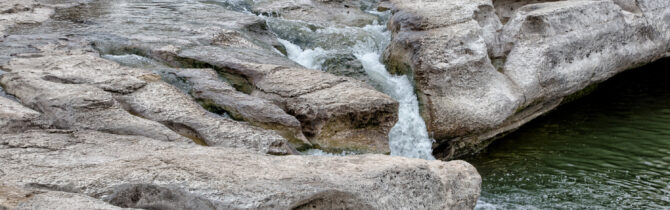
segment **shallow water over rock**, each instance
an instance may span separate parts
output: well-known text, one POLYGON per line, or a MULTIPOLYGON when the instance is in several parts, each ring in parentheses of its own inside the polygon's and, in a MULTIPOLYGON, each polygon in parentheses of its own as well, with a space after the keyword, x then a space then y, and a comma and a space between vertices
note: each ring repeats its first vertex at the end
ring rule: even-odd
POLYGON ((542 118, 531 123, 505 138, 497 141, 484 152, 467 160, 477 167, 483 178, 482 193, 478 209, 620 209, 663 209, 670 206, 670 92, 669 73, 670 60, 666 59, 645 67, 624 73, 600 85, 592 94, 564 106, 542 118))

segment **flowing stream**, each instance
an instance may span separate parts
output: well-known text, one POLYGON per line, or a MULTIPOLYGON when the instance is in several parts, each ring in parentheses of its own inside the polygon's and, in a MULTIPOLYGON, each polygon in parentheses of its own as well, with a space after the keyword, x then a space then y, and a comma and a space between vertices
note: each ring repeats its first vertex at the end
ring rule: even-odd
MULTIPOLYGON (((324 64, 330 59, 352 55, 354 59, 350 62, 359 62, 370 83, 399 102, 399 108, 398 121, 390 131, 389 140, 391 155, 427 159, 431 160, 435 159, 432 155, 432 146, 433 140, 429 137, 425 123, 420 115, 418 101, 412 84, 405 75, 400 76, 392 75, 387 71, 386 67, 381 61, 381 54, 390 41, 390 33, 386 28, 386 24, 375 23, 361 28, 351 27, 339 27, 331 26, 317 30, 308 36, 313 39, 328 40, 321 37, 348 36, 355 38, 355 42, 349 45, 337 45, 337 43, 326 42, 317 44, 315 48, 305 49, 285 39, 279 40, 287 49, 288 57, 306 68, 324 70, 324 64)), ((271 28, 278 30, 284 29, 281 25, 273 25, 269 20, 271 28)), ((383 18, 388 17, 387 13, 374 13, 383 18)), ((319 155, 324 153, 318 151, 311 151, 310 153, 319 155)), ((302 28, 303 32, 310 33, 311 29, 302 28)))

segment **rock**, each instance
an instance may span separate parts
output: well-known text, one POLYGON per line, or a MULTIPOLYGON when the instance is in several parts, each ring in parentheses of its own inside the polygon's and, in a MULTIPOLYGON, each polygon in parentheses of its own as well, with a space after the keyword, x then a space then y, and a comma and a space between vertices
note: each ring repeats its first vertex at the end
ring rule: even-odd
POLYGON ((280 17, 284 19, 306 21, 324 24, 325 25, 336 24, 359 27, 371 24, 377 17, 364 11, 373 5, 371 2, 355 0, 307 0, 303 1, 283 0, 262 0, 256 1, 251 6, 252 12, 266 16, 280 17))
MULTIPOLYGON (((297 69, 301 66, 281 54, 287 52, 268 29, 265 19, 254 15, 232 11, 220 6, 198 2, 156 2, 149 8, 141 2, 129 2, 118 4, 107 1, 96 1, 88 4, 59 10, 54 16, 55 21, 46 23, 33 31, 28 30, 22 33, 31 34, 42 34, 46 32, 56 34, 67 34, 66 38, 91 40, 95 49, 105 56, 134 54, 154 59, 171 67, 186 68, 213 68, 237 90, 249 94, 258 92, 256 82, 262 80, 266 83, 265 75, 282 68, 297 69)), ((340 87, 350 87, 359 93, 372 93, 367 97, 375 100, 365 100, 379 116, 367 121, 368 114, 364 114, 347 117, 348 114, 362 113, 371 113, 370 109, 333 113, 325 113, 326 108, 314 108, 316 101, 278 99, 274 97, 265 99, 276 103, 280 101, 293 101, 300 102, 291 107, 301 107, 310 106, 309 110, 319 110, 319 117, 302 117, 302 119, 319 122, 321 125, 311 125, 302 131, 309 130, 308 141, 323 136, 335 136, 335 134, 321 135, 319 129, 324 126, 339 130, 330 133, 337 133, 338 138, 351 137, 352 141, 369 142, 372 138, 376 142, 369 151, 388 152, 388 148, 375 148, 388 142, 388 131, 398 117, 389 117, 388 110, 397 104, 391 98, 351 80, 340 87), (339 127, 331 123, 350 117, 339 127), (361 130, 365 128, 374 128, 372 132, 363 135, 361 130), (360 127, 350 127, 356 125, 360 127)), ((365 13, 361 9, 369 9, 373 4, 367 1, 319 1, 312 4, 323 10, 344 12, 336 16, 361 19, 378 17, 365 13), (350 16, 341 16, 348 10, 352 11, 350 16)), ((355 97, 333 99, 341 107, 361 107, 361 102, 347 101, 355 97)), ((278 104, 288 115, 294 115, 284 105, 278 104)), ((330 94, 334 96, 346 97, 344 94, 330 94)), ((0 53, 0 66, 2 63, 2 53, 0 53)), ((295 82, 292 86, 302 86, 295 82)), ((324 87, 334 87, 332 83, 324 87)), ((332 148, 338 150, 348 148, 332 148)), ((270 94, 257 94, 265 96, 270 94)))
POLYGON ((87 209, 106 210, 116 210, 127 209, 125 208, 121 208, 91 197, 79 194, 55 191, 39 190, 35 190, 9 186, 0 186, 0 209, 3 209, 4 204, 6 209, 23 210, 36 210, 43 209, 66 210, 83 210, 87 209))
POLYGON ((354 56, 350 54, 340 54, 342 55, 337 55, 331 58, 326 59, 323 64, 323 70, 326 72, 334 75, 347 77, 356 79, 370 85, 377 85, 368 76, 361 62, 354 56))
POLYGON ((8 183, 14 186, 25 186, 46 191, 58 191, 93 197, 121 207, 156 209, 249 209, 327 208, 340 207, 379 209, 425 208, 430 209, 473 209, 478 197, 481 180, 474 167, 462 161, 443 162, 375 155, 340 157, 272 156, 239 149, 220 147, 203 147, 158 141, 139 136, 124 136, 88 131, 71 132, 51 130, 47 131, 36 131, 0 136, 0 158, 3 162, 0 169, 5 175, 0 177, 0 183, 8 183))
POLYGON ((189 141, 183 137, 173 132, 161 124, 134 116, 122 109, 121 105, 113 99, 112 94, 86 84, 67 84, 49 81, 41 79, 41 75, 26 71, 27 72, 13 72, 5 75, 0 82, 6 87, 8 92, 18 97, 26 105, 43 113, 43 117, 49 120, 51 125, 58 128, 77 129, 91 129, 120 134, 133 134, 146 136, 167 141, 189 141))
POLYGON ((13 26, 20 24, 33 24, 42 22, 48 20, 54 11, 53 9, 39 4, 37 0, 3 0, 0 4, 0 41, 2 41, 6 30, 13 26))
POLYGON ((399 73, 412 73, 421 107, 421 113, 429 131, 437 141, 438 145, 449 144, 451 139, 496 128, 514 113, 524 98, 515 90, 516 86, 491 64, 487 43, 483 34, 487 31, 475 19, 475 14, 484 10, 492 13, 490 1, 451 1, 431 2, 391 1, 394 5, 394 14, 388 26, 393 31, 393 39, 385 55, 390 70, 399 73))
POLYGON ((397 120, 398 103, 391 98, 358 81, 343 77, 339 77, 317 71, 304 69, 280 69, 268 75, 256 83, 258 90, 252 94, 274 101, 303 123, 303 131, 312 142, 326 149, 341 149, 353 151, 385 153, 389 152, 388 141, 388 133, 397 120))
POLYGON ((4 97, 0 97, 0 133, 6 133, 25 130, 29 128, 36 127, 35 121, 40 115, 40 113, 26 107, 16 102, 4 97))
POLYGON ((273 132, 253 127, 249 125, 223 118, 207 112, 190 98, 171 86, 161 81, 159 76, 145 70, 123 67, 118 64, 78 50, 72 51, 61 51, 53 50, 54 46, 45 46, 42 57, 18 58, 13 60, 5 67, 12 72, 2 76, 0 83, 7 88, 8 92, 18 97, 25 104, 41 112, 55 128, 74 129, 88 129, 120 134, 140 135, 160 140, 190 142, 189 138, 199 143, 215 146, 222 146, 252 148, 258 151, 275 154, 287 154, 292 153, 285 139, 273 132))
POLYGON ((368 85, 353 79, 335 76, 324 72, 293 67, 297 65, 284 57, 272 54, 252 54, 247 56, 223 48, 211 47, 197 47, 180 51, 177 56, 184 62, 206 64, 225 73, 226 78, 234 80, 231 84, 241 84, 238 89, 249 90, 252 95, 272 101, 291 115, 295 116, 302 123, 302 131, 312 143, 327 150, 349 150, 365 152, 389 153, 388 133, 397 120, 398 103, 390 97, 375 90, 368 85))
POLYGON ((601 82, 622 71, 646 64, 664 56, 670 43, 666 32, 670 24, 670 11, 666 2, 661 0, 629 1, 625 0, 559 1, 555 2, 530 0, 526 1, 486 0, 470 1, 466 3, 459 1, 423 2, 400 0, 391 0, 394 14, 388 26, 393 32, 392 45, 386 50, 385 59, 393 72, 411 74, 415 82, 424 120, 437 142, 434 154, 443 158, 452 158, 478 151, 501 135, 556 107, 566 98, 593 84, 601 82))
POLYGON ((212 146, 220 146, 242 148, 250 148, 265 153, 281 155, 292 153, 291 149, 284 138, 274 132, 254 127, 247 124, 220 117, 206 111, 189 97, 185 95, 175 88, 161 81, 149 82, 145 87, 126 95, 118 95, 114 97, 123 104, 130 112, 154 121, 160 122, 180 134, 194 140, 195 142, 212 146))
POLYGON ((163 68, 158 71, 167 76, 172 75, 188 82, 190 87, 188 91, 202 105, 209 110, 218 111, 224 111, 236 119, 246 121, 253 125, 268 129, 275 130, 292 143, 298 148, 311 146, 311 144, 302 133, 301 124, 295 117, 289 115, 276 105, 269 101, 239 92, 229 85, 219 79, 219 75, 213 70, 209 69, 183 69, 163 68))

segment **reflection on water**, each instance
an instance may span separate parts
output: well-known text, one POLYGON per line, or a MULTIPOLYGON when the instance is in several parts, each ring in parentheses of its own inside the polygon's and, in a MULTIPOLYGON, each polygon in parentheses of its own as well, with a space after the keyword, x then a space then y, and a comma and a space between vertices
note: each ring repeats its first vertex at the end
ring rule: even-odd
POLYGON ((505 138, 497 141, 484 152, 467 160, 477 167, 483 178, 482 193, 478 209, 545 209, 550 208, 587 209, 618 209, 622 208, 643 209, 661 209, 670 208, 670 81, 670 58, 639 69, 624 73, 600 85, 598 90, 587 97, 561 107, 548 115, 529 124, 505 138))

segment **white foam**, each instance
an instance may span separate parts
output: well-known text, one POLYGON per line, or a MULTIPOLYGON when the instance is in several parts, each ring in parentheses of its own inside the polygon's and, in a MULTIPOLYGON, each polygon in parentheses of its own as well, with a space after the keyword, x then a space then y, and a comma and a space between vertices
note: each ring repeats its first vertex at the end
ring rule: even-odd
MULTIPOLYGON (((390 41, 390 34, 386 29, 385 25, 381 24, 373 24, 361 28, 345 27, 329 27, 317 30, 317 33, 329 34, 336 33, 357 35, 356 32, 369 34, 363 39, 358 41, 355 46, 337 50, 351 52, 361 62, 367 74, 373 81, 377 82, 383 91, 395 99, 399 102, 399 120, 391 130, 389 136, 389 140, 391 155, 425 159, 432 160, 436 159, 432 156, 432 145, 434 141, 429 137, 425 123, 421 117, 417 98, 414 92, 414 88, 412 84, 406 76, 398 76, 392 75, 386 70, 386 66, 380 62, 381 54, 390 41)), ((278 40, 286 47, 288 56, 292 60, 310 69, 321 69, 324 61, 330 52, 321 48, 310 49, 304 50, 297 45, 286 40, 278 40)), ((321 153, 312 151, 307 154, 320 155, 324 155, 321 153)))
POLYGON ((329 52, 323 49, 318 47, 314 49, 308 49, 304 50, 300 47, 286 40, 279 39, 279 41, 286 49, 288 56, 290 59, 307 68, 312 69, 321 70, 322 66, 325 61, 329 52))

